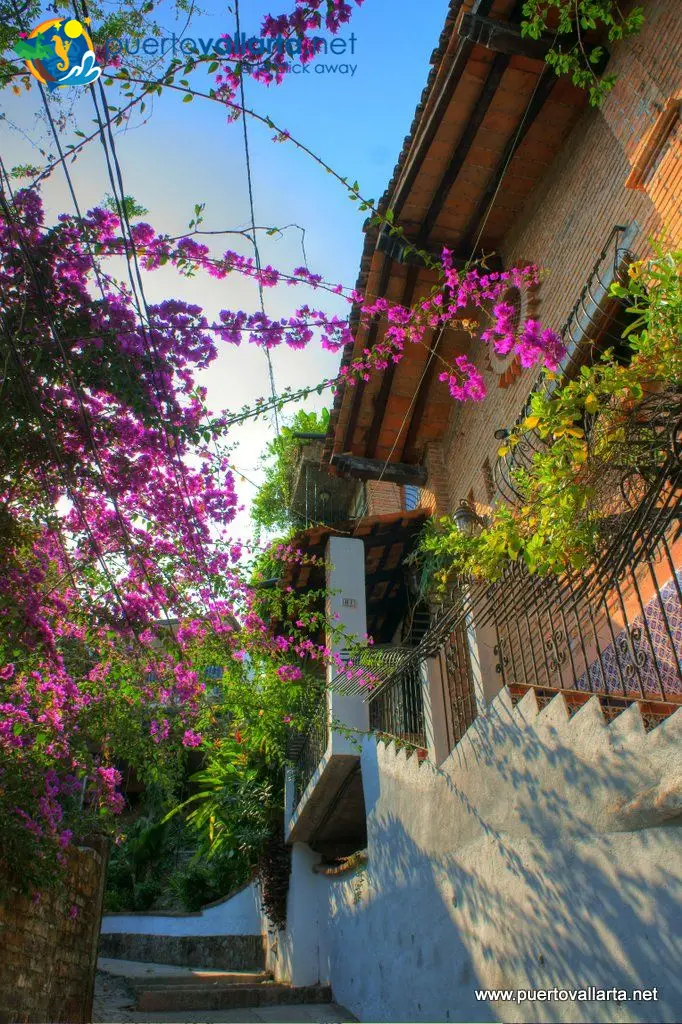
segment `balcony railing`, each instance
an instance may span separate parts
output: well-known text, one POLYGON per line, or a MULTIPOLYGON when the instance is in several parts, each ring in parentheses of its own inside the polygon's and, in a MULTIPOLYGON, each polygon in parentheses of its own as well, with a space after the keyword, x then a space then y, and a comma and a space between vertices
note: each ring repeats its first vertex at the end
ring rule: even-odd
POLYGON ((510 565, 499 582, 489 590, 490 614, 497 636, 498 670, 505 683, 522 686, 535 685, 551 690, 571 691, 575 705, 583 695, 596 693, 615 700, 613 708, 637 700, 647 702, 649 713, 660 718, 682 702, 682 548, 679 525, 682 506, 682 475, 668 467, 635 511, 614 517, 622 521, 601 558, 583 572, 569 572, 558 578, 532 576, 521 565, 510 565))
MULTIPOLYGON (((581 366, 593 358, 596 338, 605 339, 616 352, 623 345, 622 332, 624 324, 617 331, 613 326, 622 314, 623 304, 621 300, 610 295, 610 285, 615 282, 623 282, 627 277, 627 269, 633 258, 629 246, 637 230, 635 226, 618 225, 613 228, 560 332, 566 352, 561 364, 559 378, 548 380, 542 377, 531 392, 516 422, 521 423, 531 411, 530 403, 535 392, 550 394, 563 379, 572 378, 577 374, 581 366)), ((497 460, 494 471, 495 484, 499 494, 507 503, 516 504, 522 499, 514 483, 514 472, 529 467, 536 453, 545 450, 546 445, 536 430, 529 430, 509 452, 497 460)))
POLYGON ((453 605, 438 625, 431 629, 417 647, 410 649, 396 649, 378 662, 373 660, 371 671, 375 682, 366 695, 370 705, 370 726, 378 733, 393 737, 422 748, 427 746, 424 702, 425 666, 430 663, 430 671, 437 670, 439 698, 431 713, 442 717, 449 750, 454 748, 476 717, 476 700, 467 632, 468 626, 465 600, 461 596, 457 608, 462 614, 452 618, 453 605))
POLYGON ((329 719, 327 693, 325 689, 316 705, 311 716, 308 728, 302 738, 299 747, 294 766, 294 809, 297 807, 306 789, 313 777, 327 749, 329 737, 329 719))
POLYGON ((422 689, 420 666, 409 661, 404 668, 398 671, 390 686, 384 686, 370 702, 370 728, 378 734, 401 739, 418 747, 424 747, 426 743, 422 689))
POLYGON ((500 580, 491 585, 462 580, 425 638, 413 650, 396 650, 392 656, 372 663, 374 687, 367 691, 373 728, 425 746, 419 668, 429 659, 437 659, 443 682, 443 707, 432 706, 432 714, 444 714, 449 750, 453 748, 477 716, 468 636, 472 630, 492 629, 496 638, 497 673, 516 699, 532 686, 543 703, 562 690, 572 711, 596 693, 606 714, 614 715, 635 701, 640 703, 646 725, 653 727, 682 705, 682 471, 676 446, 671 461, 634 510, 619 515, 610 540, 593 565, 579 573, 543 577, 529 573, 520 563, 510 563, 500 580))
POLYGON ((368 505, 364 484, 339 478, 330 477, 319 463, 305 459, 301 461, 299 477, 291 507, 291 513, 299 525, 306 528, 313 526, 332 526, 338 523, 362 518, 367 515, 368 505))

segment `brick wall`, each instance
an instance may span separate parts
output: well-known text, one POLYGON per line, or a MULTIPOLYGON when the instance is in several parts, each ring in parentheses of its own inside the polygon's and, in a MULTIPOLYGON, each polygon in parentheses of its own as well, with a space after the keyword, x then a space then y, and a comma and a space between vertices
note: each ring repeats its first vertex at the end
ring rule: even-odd
MULTIPOLYGON (((682 129, 679 117, 662 141, 656 137, 656 127, 670 100, 682 96, 680 57, 682 50, 682 23, 679 0, 652 0, 646 4, 643 32, 631 40, 614 46, 609 68, 619 76, 615 87, 600 110, 588 109, 572 132, 502 248, 505 266, 531 261, 539 264, 545 275, 537 294, 539 317, 555 330, 562 326, 614 225, 636 222, 639 229, 632 248, 637 256, 647 255, 649 238, 664 231, 672 244, 682 244, 682 129), (656 151, 645 154, 648 170, 643 182, 632 181, 648 146, 656 151)), ((486 402, 466 404, 453 409, 443 446, 446 490, 450 509, 471 492, 479 505, 488 504, 485 459, 494 465, 499 444, 493 437, 494 429, 511 425, 519 414, 535 377, 532 370, 506 382, 488 368, 481 346, 475 345, 474 360, 484 375, 490 391, 486 402)))
POLYGON ((425 463, 428 475, 426 487, 421 490, 420 499, 420 505, 428 510, 433 516, 441 516, 445 514, 449 506, 447 479, 444 460, 443 445, 438 442, 431 442, 426 446, 425 455, 425 463))
POLYGON ((106 864, 106 845, 97 843, 97 848, 80 848, 70 852, 68 866, 68 887, 66 895, 44 892, 36 905, 29 897, 13 896, 0 906, 0 1024, 30 1024, 49 1021, 53 1024, 87 1024, 91 1019, 92 1003, 106 864), (69 913, 72 906, 78 907, 77 916, 71 917, 69 913))
POLYGON ((367 512, 368 516, 375 516, 400 512, 404 508, 404 504, 402 488, 398 485, 390 482, 369 480, 366 485, 367 512))

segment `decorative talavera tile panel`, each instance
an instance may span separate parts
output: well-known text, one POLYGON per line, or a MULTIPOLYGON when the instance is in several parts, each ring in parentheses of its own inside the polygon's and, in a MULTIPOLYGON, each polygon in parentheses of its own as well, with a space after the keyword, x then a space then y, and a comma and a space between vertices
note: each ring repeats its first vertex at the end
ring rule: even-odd
POLYGON ((620 631, 576 683, 576 688, 591 692, 623 693, 622 679, 630 691, 638 691, 641 683, 645 696, 658 697, 682 696, 682 683, 680 679, 677 659, 682 651, 682 603, 680 596, 682 573, 682 568, 660 588, 660 596, 656 595, 645 605, 644 614, 633 619, 629 627, 620 631))

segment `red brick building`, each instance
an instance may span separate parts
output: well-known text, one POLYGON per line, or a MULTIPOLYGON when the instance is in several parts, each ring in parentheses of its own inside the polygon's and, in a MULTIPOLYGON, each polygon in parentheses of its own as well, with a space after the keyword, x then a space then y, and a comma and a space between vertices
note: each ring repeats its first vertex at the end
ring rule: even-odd
MULTIPOLYGON (((599 110, 588 106, 586 94, 525 53, 534 49, 516 30, 495 31, 513 19, 514 0, 453 1, 422 100, 379 210, 392 213, 410 241, 437 254, 445 245, 465 260, 483 254, 498 256, 505 268, 535 262, 543 271, 543 282, 532 299, 532 312, 557 331, 563 327, 604 247, 626 247, 636 258, 647 254, 650 237, 664 234, 673 245, 682 241, 682 123, 680 119, 682 27, 676 0, 650 0, 643 29, 634 39, 615 45, 607 69, 617 75, 616 85, 599 110)), ((483 403, 455 404, 437 378, 444 359, 469 346, 467 336, 451 332, 433 358, 426 349, 412 346, 396 368, 337 394, 327 458, 342 452, 393 462, 423 462, 429 467, 429 488, 439 510, 453 509, 468 494, 485 506, 492 498, 491 475, 498 446, 493 431, 515 422, 533 383, 533 373, 492 355, 484 345, 471 345, 471 356, 489 383, 489 398, 483 403)), ((434 274, 402 259, 400 243, 373 228, 367 232, 358 285, 368 297, 381 296, 410 305, 429 290, 434 274)), ((346 363, 380 340, 383 326, 358 329, 353 350, 345 353, 346 363)))
MULTIPOLYGON (((380 209, 404 234, 368 226, 358 285, 368 301, 380 296, 408 306, 427 296, 437 277, 414 249, 439 255, 446 246, 463 265, 481 259, 487 267, 540 266, 542 282, 534 290, 509 296, 522 319, 533 315, 561 334, 568 353, 562 367, 565 374, 620 338, 625 321, 622 306, 609 296, 609 286, 633 260, 650 254, 652 238, 664 237, 671 248, 682 243, 681 21, 676 0, 649 0, 642 31, 632 39, 615 44, 606 61, 617 82, 599 109, 589 105, 587 93, 555 74, 544 58, 554 39, 529 40, 521 34, 519 5, 510 0, 452 0, 425 89, 380 209)), ((669 531, 651 542, 648 558, 611 553, 621 567, 606 586, 607 561, 579 577, 544 581, 510 572, 500 586, 468 589, 439 611, 416 605, 403 559, 414 546, 419 524, 428 514, 454 513, 463 500, 482 515, 497 501, 513 501, 512 457, 498 458, 499 434, 517 422, 538 379, 538 369, 523 370, 515 356, 501 357, 466 331, 448 330, 407 346, 400 362, 360 383, 338 389, 319 472, 359 480, 353 526, 339 533, 365 539, 368 624, 378 644, 418 649, 406 658, 407 671, 432 660, 431 700, 443 708, 437 760, 442 760, 505 684, 516 701, 531 687, 544 703, 561 690, 572 712, 596 692, 606 713, 614 716, 635 700, 652 726, 682 704, 682 602, 679 579, 682 550, 669 531), (482 402, 455 402, 439 377, 442 367, 464 352, 485 377, 489 396, 482 402)), ((388 698, 402 676, 395 664, 383 693, 370 701, 370 725, 427 743, 420 710, 401 720, 408 698, 388 698)), ((342 355, 345 366, 381 342, 387 320, 356 317, 354 341, 342 355)), ((336 523, 326 520, 299 540, 321 555, 336 523)), ((410 702, 421 708, 423 687, 412 674, 410 702)), ((310 584, 306 573, 288 582, 305 589, 310 584)))

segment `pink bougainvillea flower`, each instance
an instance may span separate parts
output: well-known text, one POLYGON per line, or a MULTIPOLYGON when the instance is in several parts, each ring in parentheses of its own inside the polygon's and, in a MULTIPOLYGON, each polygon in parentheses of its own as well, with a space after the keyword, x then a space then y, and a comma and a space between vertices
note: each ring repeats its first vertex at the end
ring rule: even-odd
POLYGON ((183 746, 190 748, 194 748, 200 746, 203 741, 202 735, 190 729, 189 729, 184 732, 182 739, 183 746))

